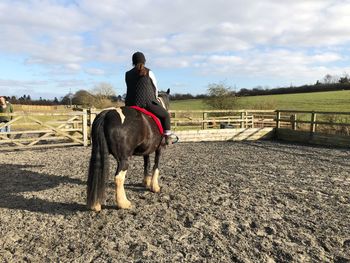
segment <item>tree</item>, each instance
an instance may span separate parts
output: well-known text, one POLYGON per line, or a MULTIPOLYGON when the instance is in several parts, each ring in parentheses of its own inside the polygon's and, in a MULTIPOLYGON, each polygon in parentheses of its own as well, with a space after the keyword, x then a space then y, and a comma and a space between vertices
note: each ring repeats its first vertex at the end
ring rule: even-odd
POLYGON ((329 74, 326 74, 323 80, 324 82, 324 84, 333 84, 338 82, 339 81, 339 77, 337 76, 333 76, 329 74))
POLYGON ((325 84, 330 84, 332 80, 332 76, 330 74, 326 74, 328 75, 325 75, 324 79, 323 79, 325 84))
POLYGON ((73 96, 73 94, 69 93, 67 94, 63 97, 61 97, 61 99, 60 103, 64 105, 71 105, 71 99, 73 96))
POLYGON ((96 100, 95 96, 88 92, 89 91, 83 90, 78 90, 74 95, 72 99, 72 103, 76 105, 81 105, 85 107, 86 106, 90 107, 95 105, 96 104, 96 100))
POLYGON ((116 93, 112 85, 108 83, 104 82, 101 82, 94 87, 91 92, 97 97, 104 99, 109 99, 116 96, 116 93))
POLYGON ((234 92, 232 91, 230 87, 228 87, 223 84, 209 84, 208 87, 207 91, 208 93, 208 97, 204 99, 204 102, 212 108, 215 109, 233 109, 235 106, 237 99, 234 92))
POLYGON ((18 101, 16 97, 17 96, 11 96, 10 101, 12 104, 18 103, 18 101))
POLYGON ((104 108, 114 106, 116 105, 114 105, 117 100, 116 92, 111 84, 104 82, 102 82, 98 84, 91 90, 91 92, 95 97, 95 101, 94 106, 98 108, 104 108))
POLYGON ((342 76, 339 80, 339 83, 345 84, 346 83, 350 83, 350 79, 349 74, 345 73, 344 72, 343 78, 342 76))

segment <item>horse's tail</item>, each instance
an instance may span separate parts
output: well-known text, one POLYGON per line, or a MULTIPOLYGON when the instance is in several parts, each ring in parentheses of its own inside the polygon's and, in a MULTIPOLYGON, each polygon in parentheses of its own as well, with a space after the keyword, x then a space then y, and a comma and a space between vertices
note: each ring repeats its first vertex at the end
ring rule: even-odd
POLYGON ((93 123, 91 132, 92 144, 92 149, 87 182, 87 208, 95 210, 100 210, 100 206, 104 203, 105 197, 105 189, 106 179, 108 178, 109 170, 109 154, 108 147, 105 135, 104 126, 104 122, 107 111, 104 111, 97 115, 93 123))

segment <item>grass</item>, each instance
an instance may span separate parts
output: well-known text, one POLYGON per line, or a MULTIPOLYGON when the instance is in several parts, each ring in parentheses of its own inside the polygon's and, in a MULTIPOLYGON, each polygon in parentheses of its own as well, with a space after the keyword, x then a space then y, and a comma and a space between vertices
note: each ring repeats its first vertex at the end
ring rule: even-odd
POLYGON ((208 107, 204 102, 202 99, 190 99, 188 100, 183 100, 171 101, 170 104, 170 109, 173 110, 204 110, 208 109, 208 107))
MULTIPOLYGON (((236 102, 235 109, 273 109, 296 110, 303 110, 308 111, 312 110, 319 111, 338 111, 343 112, 345 111, 350 112, 350 90, 345 90, 343 91, 321 92, 292 94, 274 95, 256 96, 242 97, 236 102)), ((200 99, 188 100, 172 101, 170 106, 171 110, 204 110, 210 108, 200 99)))

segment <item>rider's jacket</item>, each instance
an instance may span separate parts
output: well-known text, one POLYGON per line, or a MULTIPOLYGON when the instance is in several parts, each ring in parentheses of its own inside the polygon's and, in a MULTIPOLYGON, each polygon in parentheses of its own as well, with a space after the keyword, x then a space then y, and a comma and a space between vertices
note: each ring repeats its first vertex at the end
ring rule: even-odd
MULTIPOLYGON (((155 88, 151 79, 148 74, 144 76, 139 76, 137 68, 130 69, 125 75, 125 79, 127 87, 127 92, 125 102, 125 106, 138 106, 143 108, 147 108, 153 102, 157 102, 155 88)), ((149 72, 149 70, 146 71, 149 72)))

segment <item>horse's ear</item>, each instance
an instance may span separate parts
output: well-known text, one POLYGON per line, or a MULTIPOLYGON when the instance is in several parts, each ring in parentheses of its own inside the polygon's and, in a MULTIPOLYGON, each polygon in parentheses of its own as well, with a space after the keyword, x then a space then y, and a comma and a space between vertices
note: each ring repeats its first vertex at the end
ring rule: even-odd
POLYGON ((170 88, 169 90, 168 88, 166 93, 169 94, 170 94, 170 88))

